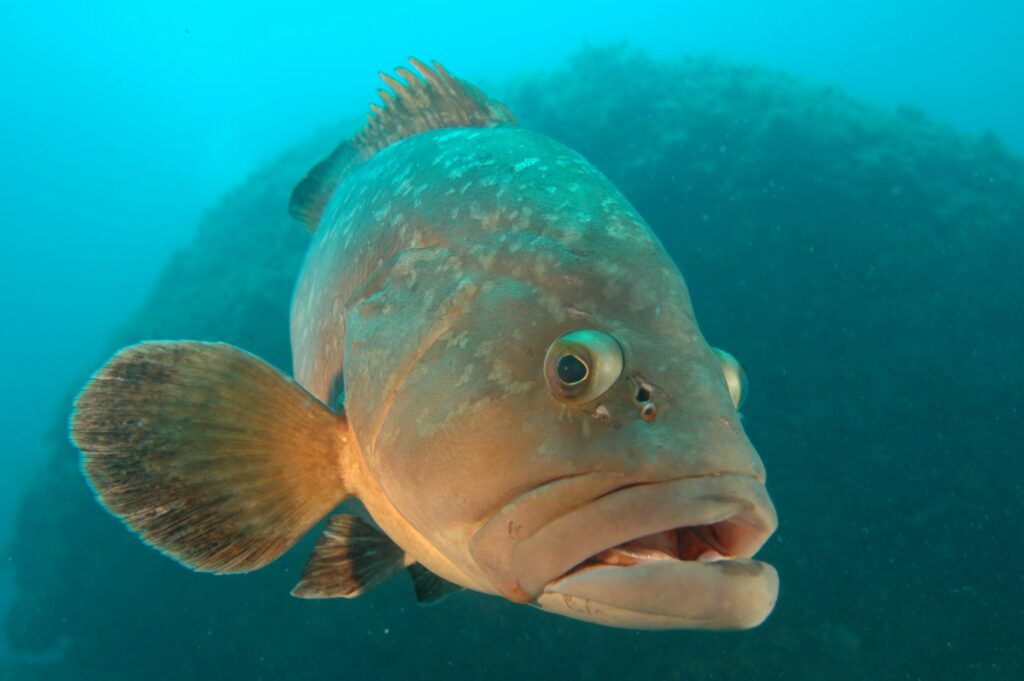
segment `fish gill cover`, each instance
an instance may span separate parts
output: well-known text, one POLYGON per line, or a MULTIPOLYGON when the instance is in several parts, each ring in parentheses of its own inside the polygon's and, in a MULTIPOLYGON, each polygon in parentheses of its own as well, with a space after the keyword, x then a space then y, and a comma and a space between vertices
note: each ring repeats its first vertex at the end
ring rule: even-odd
MULTIPOLYGON (((784 524, 763 553, 784 576, 779 604, 765 626, 747 634, 647 634, 599 629, 473 594, 460 594, 432 608, 417 608, 408 582, 397 579, 358 601, 311 603, 289 597, 315 533, 272 567, 243 579, 193 575, 143 546, 97 505, 79 476, 76 453, 63 437, 66 414, 56 414, 51 461, 22 503, 12 550, 19 593, 5 630, 15 649, 34 654, 61 646, 63 655, 5 664, 21 678, 129 679, 394 678, 453 676, 606 678, 611 675, 694 679, 1016 677, 1024 671, 1016 624, 1024 594, 1024 545, 1015 536, 1021 501, 1024 369, 1003 359, 1022 356, 1021 293, 1024 289, 1024 165, 991 137, 965 138, 912 110, 886 111, 776 73, 707 59, 660 61, 617 48, 585 51, 561 69, 490 88, 524 123, 577 149, 611 177, 656 230, 686 276, 706 337, 741 356, 753 383, 744 423, 772 472, 769 483, 784 524)), ((308 236, 284 212, 292 187, 353 125, 323 132, 260 171, 208 213, 193 246, 174 257, 138 315, 113 338, 110 347, 147 338, 190 338, 232 342, 287 370, 290 366, 286 312, 308 236)))

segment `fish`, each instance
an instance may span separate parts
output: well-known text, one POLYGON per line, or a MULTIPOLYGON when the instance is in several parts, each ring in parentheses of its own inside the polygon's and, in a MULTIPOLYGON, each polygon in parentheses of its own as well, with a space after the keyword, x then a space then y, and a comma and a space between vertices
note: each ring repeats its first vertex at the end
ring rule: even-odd
POLYGON ((778 599, 778 573, 754 556, 777 528, 777 516, 765 485, 765 468, 738 415, 748 387, 745 372, 733 356, 706 343, 680 271, 650 227, 613 183, 580 154, 519 124, 510 109, 439 65, 412 59, 384 81, 365 127, 315 166, 293 191, 288 210, 312 235, 295 287, 289 316, 293 378, 231 344, 179 340, 147 341, 122 349, 94 374, 75 401, 69 425, 85 477, 101 504, 153 547, 193 570, 218 574, 248 573, 272 563, 317 526, 323 528, 293 595, 320 599, 357 597, 405 571, 420 603, 430 604, 467 589, 587 622, 633 629, 747 629, 763 623, 778 599))

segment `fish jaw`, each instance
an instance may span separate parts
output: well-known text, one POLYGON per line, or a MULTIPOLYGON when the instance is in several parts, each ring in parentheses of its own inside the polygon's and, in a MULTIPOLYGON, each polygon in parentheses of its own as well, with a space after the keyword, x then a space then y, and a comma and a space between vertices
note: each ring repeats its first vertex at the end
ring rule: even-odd
POLYGON ((543 610, 608 626, 636 629, 701 629, 724 630, 750 629, 761 624, 772 611, 778 594, 778 575, 772 565, 744 558, 704 562, 654 560, 630 566, 600 566, 588 568, 550 584, 534 603, 543 610))
POLYGON ((779 583, 774 567, 751 559, 777 527, 777 516, 761 480, 747 474, 729 473, 654 482, 616 482, 611 474, 596 473, 558 481, 507 505, 475 534, 470 551, 499 593, 514 601, 529 603, 553 612, 606 625, 639 628, 741 629, 756 626, 772 611, 779 583))

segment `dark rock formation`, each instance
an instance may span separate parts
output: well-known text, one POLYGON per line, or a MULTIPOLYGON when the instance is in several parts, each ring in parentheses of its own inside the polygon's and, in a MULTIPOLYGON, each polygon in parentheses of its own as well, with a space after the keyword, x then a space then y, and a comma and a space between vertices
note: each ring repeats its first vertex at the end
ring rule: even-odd
MULTIPOLYGON (((527 126, 549 133, 585 154, 621 187, 664 240, 686 276, 705 336, 740 357, 753 380, 745 424, 765 459, 782 526, 764 553, 783 576, 779 607, 763 628, 743 634, 635 633, 586 626, 478 595, 460 594, 433 608, 417 608, 403 579, 356 601, 312 603, 289 598, 310 540, 272 567, 247 577, 223 578, 191 574, 139 543, 92 501, 63 432, 66 414, 57 414, 51 462, 22 504, 13 554, 20 594, 6 625, 13 646, 36 652, 69 640, 62 662, 25 664, 15 671, 29 678, 202 679, 408 678, 419 676, 739 679, 967 678, 1018 677, 1024 669, 1017 628, 1024 591, 1020 531, 1024 385, 1024 165, 991 137, 965 138, 912 110, 886 111, 779 74, 703 59, 663 63, 620 50, 587 51, 558 71, 504 85, 504 97, 527 126)), ((228 340, 288 369, 287 310, 292 282, 308 238, 283 212, 291 186, 341 135, 332 130, 259 172, 207 216, 194 245, 175 256, 138 316, 120 331, 111 347, 146 337, 228 340)))

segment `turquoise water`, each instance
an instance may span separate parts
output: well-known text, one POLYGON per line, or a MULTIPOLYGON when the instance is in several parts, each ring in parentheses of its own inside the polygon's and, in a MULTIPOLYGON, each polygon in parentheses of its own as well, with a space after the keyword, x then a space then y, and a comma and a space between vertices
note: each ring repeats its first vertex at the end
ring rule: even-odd
POLYGON ((0 48, 5 69, 0 196, 10 225, 3 263, 9 388, 3 399, 8 441, 0 490, 5 557, 0 600, 6 611, 0 670, 6 678, 219 678, 600 677, 629 674, 642 678, 1018 678, 1024 663, 1018 631, 1024 584, 1020 569, 1022 333, 1018 317, 1024 284, 1024 88, 1015 87, 1024 58, 1017 35, 1024 18, 1018 3, 862 5, 854 12, 824 5, 720 3, 713 9, 521 3, 514 8, 390 7, 355 13, 315 3, 246 7, 108 3, 94 9, 9 3, 0 14, 17 32, 0 48), (746 633, 645 633, 600 629, 477 595, 461 593, 432 608, 419 608, 400 578, 356 601, 309 603, 288 597, 313 536, 272 568, 246 577, 218 578, 190 573, 142 546, 92 501, 63 432, 72 393, 116 346, 145 338, 226 339, 288 368, 286 305, 307 237, 285 214, 288 191, 310 164, 343 137, 374 95, 376 70, 400 64, 408 53, 437 59, 509 103, 524 123, 580 150, 621 188, 660 235, 687 279, 704 334, 741 358, 753 382, 744 423, 766 463, 781 525, 763 553, 783 578, 779 604, 765 626, 746 633))

